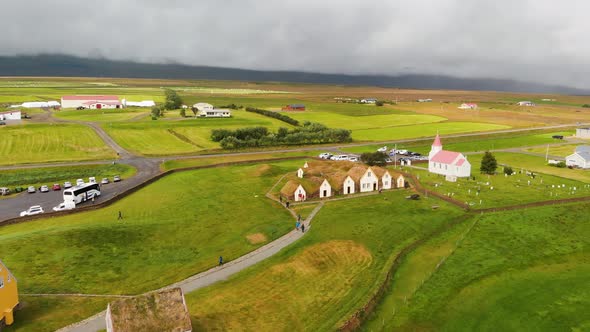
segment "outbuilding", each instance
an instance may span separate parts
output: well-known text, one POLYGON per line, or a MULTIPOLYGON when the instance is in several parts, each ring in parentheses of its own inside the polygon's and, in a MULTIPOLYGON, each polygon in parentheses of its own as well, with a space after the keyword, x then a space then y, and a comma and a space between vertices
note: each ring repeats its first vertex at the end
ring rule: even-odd
POLYGON ((289 104, 291 105, 287 105, 282 108, 283 111, 294 111, 292 110, 299 111, 303 111, 306 109, 304 104, 289 104))
POLYGON ((577 128, 576 131, 576 135, 574 135, 578 138, 590 138, 590 128, 577 128))
POLYGON ((0 120, 4 121, 7 120, 20 120, 21 118, 21 111, 19 110, 16 110, 12 111, 0 112, 0 120))
POLYGON ((112 95, 72 95, 68 96, 63 96, 61 99, 61 104, 63 108, 78 108, 80 107, 96 109, 109 109, 122 108, 122 105, 120 101, 118 96, 112 95))
POLYGON ((566 157, 566 166, 576 167, 586 169, 590 168, 590 146, 587 145, 577 146, 573 154, 566 157))

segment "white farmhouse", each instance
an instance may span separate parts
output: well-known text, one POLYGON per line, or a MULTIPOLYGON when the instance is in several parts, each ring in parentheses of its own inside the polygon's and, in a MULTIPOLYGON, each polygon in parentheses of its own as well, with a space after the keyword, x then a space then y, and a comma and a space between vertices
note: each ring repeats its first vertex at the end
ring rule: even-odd
POLYGON ((210 110, 206 110, 200 111, 196 114, 200 117, 204 117, 223 118, 227 118, 231 117, 231 111, 228 109, 212 109, 210 110))
POLYGON ((359 192, 366 192, 375 191, 379 189, 379 179, 371 167, 366 168, 361 166, 355 166, 349 170, 348 175, 352 178, 359 183, 359 192))
POLYGON ((516 104, 519 106, 523 106, 532 107, 536 106, 533 102, 529 101, 521 101, 516 104))
POLYGON ((576 131, 576 135, 574 135, 578 138, 590 138, 590 128, 577 128, 576 131))
POLYGON ((193 105, 193 108, 200 112, 203 111, 207 111, 212 110, 214 109, 213 105, 206 103, 197 103, 193 105))
POLYGON ((61 99, 61 104, 63 108, 75 108, 82 107, 90 109, 111 109, 122 108, 123 106, 119 100, 118 96, 110 95, 73 95, 69 96, 63 96, 61 99))
POLYGON ((457 108, 462 109, 469 109, 473 110, 478 108, 478 105, 475 103, 463 103, 457 108))
POLYGON ((576 147, 576 148, 573 154, 566 157, 566 166, 578 167, 581 168, 586 169, 590 168, 590 146, 584 145, 576 147))
POLYGON ((1 121, 8 120, 21 120, 21 111, 19 110, 14 110, 16 111, 12 111, 0 112, 0 119, 1 121))
POLYGON ((471 166, 466 157, 462 153, 443 150, 439 135, 437 134, 431 148, 429 155, 429 166, 428 168, 430 173, 445 175, 450 180, 457 177, 469 177, 471 174, 471 166))

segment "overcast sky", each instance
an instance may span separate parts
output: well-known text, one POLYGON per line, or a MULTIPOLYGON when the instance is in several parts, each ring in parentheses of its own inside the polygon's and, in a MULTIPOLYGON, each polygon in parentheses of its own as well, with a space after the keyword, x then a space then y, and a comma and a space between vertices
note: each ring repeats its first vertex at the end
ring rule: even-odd
POLYGON ((407 73, 442 74, 463 77, 509 78, 587 88, 590 83, 590 0, 412 0, 212 0, 208 1, 190 0, 4 0, 1 6, 3 14, 0 23, 0 55, 54 53, 148 62, 171 62, 187 64, 270 70, 295 70, 332 73, 397 75, 407 73))

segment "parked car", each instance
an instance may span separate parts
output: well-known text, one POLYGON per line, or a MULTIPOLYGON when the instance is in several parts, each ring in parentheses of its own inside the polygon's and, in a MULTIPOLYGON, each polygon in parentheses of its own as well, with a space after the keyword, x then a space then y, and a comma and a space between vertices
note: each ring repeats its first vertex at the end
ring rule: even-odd
POLYGON ((56 184, 58 183, 54 184, 53 183, 52 189, 53 191, 57 191, 61 190, 61 188, 60 184, 56 184))
POLYGON ((84 184, 84 180, 82 179, 78 179, 77 178, 76 183, 77 186, 82 185, 84 184))
POLYGON ((408 155, 408 150, 398 150, 397 153, 401 155, 408 155))
POLYGON ((552 138, 555 139, 564 139, 564 136, 562 135, 553 135, 552 138))
POLYGON ((0 195, 2 196, 9 195, 10 193, 10 189, 6 187, 1 187, 0 190, 0 195))
POLYGON ((119 175, 115 175, 113 178, 113 182, 117 182, 121 181, 121 179, 119 175))
POLYGON ((417 152, 410 152, 410 155, 415 156, 421 156, 421 154, 417 152))
POLYGON ((329 153, 321 153, 319 156, 319 158, 324 159, 330 159, 333 155, 329 153))
POLYGON ((359 160, 360 159, 356 156, 351 156, 347 159, 350 161, 354 162, 358 162, 359 160))
POLYGON ((390 158, 386 158, 385 161, 387 163, 391 163, 394 161, 390 158))
POLYGON ((94 177, 89 177, 89 183, 96 183, 96 178, 94 177))
POLYGON ((387 146, 383 146, 383 147, 377 149, 378 152, 386 152, 387 150, 387 146))
POLYGON ((104 178, 101 180, 101 184, 108 184, 110 182, 108 178, 104 178))
POLYGON ((36 192, 36 188, 33 186, 29 186, 27 190, 28 193, 34 193, 36 192))
POLYGON ((336 161, 348 160, 348 155, 335 155, 330 158, 330 159, 336 161))
POLYGON ((2 121, 0 121, 0 125, 6 125, 6 122, 2 121))
POLYGON ((64 183, 64 189, 67 189, 72 187, 72 186, 71 182, 67 181, 65 182, 64 183))
POLYGON ((42 185, 39 189, 40 192, 44 193, 49 192, 49 189, 47 185, 42 185))
POLYGON ((80 106, 75 109, 77 110, 83 110, 86 108, 82 106, 80 106))
POLYGON ((63 202, 58 205, 59 206, 53 207, 53 211, 57 211, 70 210, 75 208, 75 203, 73 202, 63 202))
POLYGON ((23 216, 28 216, 40 214, 45 212, 41 206, 35 205, 37 206, 32 206, 28 209, 24 211, 23 210, 20 214, 21 218, 23 216))

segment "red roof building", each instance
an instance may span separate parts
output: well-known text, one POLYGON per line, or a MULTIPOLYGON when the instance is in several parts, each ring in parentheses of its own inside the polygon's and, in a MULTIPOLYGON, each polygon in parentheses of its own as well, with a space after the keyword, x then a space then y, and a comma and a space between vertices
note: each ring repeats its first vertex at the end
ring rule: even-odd
POLYGON ((111 108, 121 108, 122 106, 118 96, 112 95, 72 95, 68 96, 62 96, 61 101, 62 108, 76 108, 80 107, 96 109, 111 108))
POLYGON ((471 174, 471 166, 466 157, 462 153, 458 152, 444 150, 439 135, 437 134, 431 147, 431 150, 429 154, 429 172, 437 174, 444 175, 448 179, 455 179, 458 177, 469 177, 471 174))

